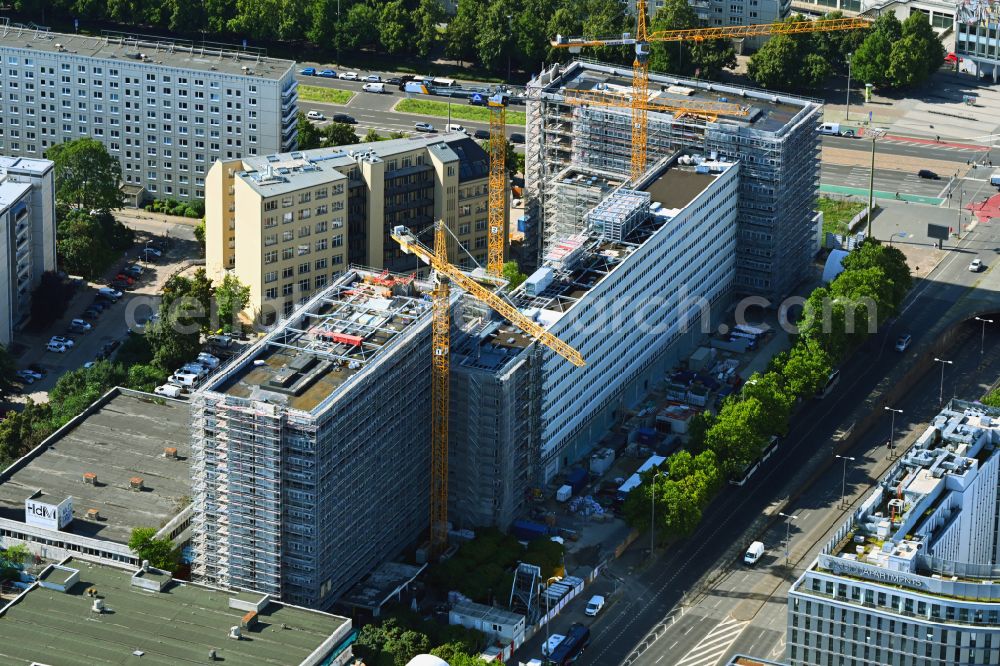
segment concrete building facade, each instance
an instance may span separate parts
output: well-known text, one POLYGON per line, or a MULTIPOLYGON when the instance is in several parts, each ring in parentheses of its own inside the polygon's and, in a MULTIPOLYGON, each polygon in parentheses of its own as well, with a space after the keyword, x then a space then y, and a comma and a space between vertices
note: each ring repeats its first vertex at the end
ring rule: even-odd
POLYGON ((984 77, 988 77, 994 82, 1000 81, 1000 2, 988 0, 981 0, 977 2, 970 1, 961 3, 958 7, 954 21, 955 43, 955 54, 966 60, 963 64, 963 70, 984 77))
MULTIPOLYGON (((776 304, 807 276, 815 244, 814 202, 819 189, 819 127, 823 107, 819 101, 705 81, 650 74, 650 89, 655 92, 654 100, 682 104, 684 100, 725 101, 739 105, 741 112, 708 120, 688 114, 649 113, 648 151, 650 164, 683 148, 740 163, 735 291, 762 296, 776 304)), ((527 107, 526 212, 529 216, 523 253, 525 261, 539 265, 542 255, 579 225, 578 217, 562 214, 557 182, 566 169, 594 169, 624 178, 629 174, 631 150, 631 110, 606 107, 573 106, 566 104, 565 89, 602 89, 630 93, 631 69, 577 61, 565 66, 555 65, 529 82, 527 107)))
POLYGON ((694 348, 710 328, 712 319, 728 305, 736 274, 737 202, 742 165, 683 154, 660 160, 635 187, 620 186, 587 214, 582 232, 566 237, 547 253, 544 265, 512 294, 517 305, 582 354, 588 365, 577 369, 547 349, 542 351, 539 417, 538 429, 532 434, 538 444, 538 482, 547 483, 562 469, 585 457, 607 430, 623 417, 625 408, 639 402, 677 361, 694 348))
POLYGON ((44 272, 56 270, 56 230, 53 164, 50 160, 21 158, 0 157, 0 345, 10 346, 18 327, 27 322, 30 317, 32 292, 39 284, 44 272))
POLYGON ((451 261, 468 269, 474 260, 485 264, 487 248, 488 157, 478 144, 459 132, 438 137, 418 137, 217 162, 209 173, 206 206, 206 258, 209 276, 218 281, 229 270, 251 288, 249 309, 267 323, 290 313, 313 294, 325 288, 350 265, 367 266, 399 272, 419 269, 417 258, 402 253, 390 236, 391 227, 402 224, 419 233, 429 229, 434 221, 442 218, 463 246, 451 248, 451 261))
POLYGON ((103 37, 52 33, 46 29, 13 25, 0 18, 0 54, 4 67, 4 95, 0 105, 0 153, 23 157, 41 157, 51 145, 86 136, 101 141, 121 164, 124 186, 157 197, 191 200, 205 198, 205 177, 215 160, 274 153, 296 148, 297 90, 293 61, 267 58, 261 49, 196 45, 191 42, 106 32, 103 37))
POLYGON ((1000 410, 953 399, 851 516, 789 591, 786 657, 791 665, 822 664, 909 666, 974 666, 1000 664, 1000 552, 997 532, 1000 425, 1000 410))
POLYGON ((429 521, 431 324, 427 284, 400 276, 387 276, 351 269, 210 380, 193 397, 192 447, 194 463, 193 574, 199 579, 228 588, 262 591, 308 607, 325 608, 364 576, 417 540, 429 521))
MULTIPOLYGON (((689 3, 706 26, 714 27, 719 26, 746 25, 779 22, 791 14, 792 0, 689 0, 689 3)), ((757 49, 765 41, 760 38, 735 40, 735 44, 739 51, 757 49)), ((647 13, 651 22, 657 12, 665 6, 665 0, 647 0, 647 13)), ((634 15, 636 10, 636 0, 628 0, 630 14, 634 15)))

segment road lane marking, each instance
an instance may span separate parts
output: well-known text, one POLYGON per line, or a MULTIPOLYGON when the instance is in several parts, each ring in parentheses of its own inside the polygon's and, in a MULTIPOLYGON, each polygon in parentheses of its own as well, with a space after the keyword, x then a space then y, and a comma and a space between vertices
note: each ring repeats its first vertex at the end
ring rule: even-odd
POLYGON ((676 662, 674 666, 711 666, 722 659, 750 622, 746 621, 738 621, 729 616, 719 623, 686 654, 683 658, 676 662))

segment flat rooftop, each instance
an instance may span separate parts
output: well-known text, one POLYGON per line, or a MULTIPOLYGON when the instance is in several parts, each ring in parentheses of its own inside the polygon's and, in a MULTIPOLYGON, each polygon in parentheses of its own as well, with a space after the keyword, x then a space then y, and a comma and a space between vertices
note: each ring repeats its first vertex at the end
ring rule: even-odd
MULTIPOLYGON (((650 72, 649 80, 650 100, 655 103, 657 99, 681 104, 686 100, 727 103, 749 108, 748 116, 720 115, 716 123, 733 123, 765 131, 775 132, 785 126, 805 107, 821 105, 820 101, 775 92, 730 85, 704 80, 688 79, 650 72)), ((630 68, 617 67, 595 63, 576 61, 565 67, 556 79, 544 87, 544 92, 558 94, 561 88, 591 91, 599 89, 630 94, 632 89, 632 73, 630 68)), ((631 113, 627 108, 619 109, 607 108, 601 110, 610 112, 631 113)))
POLYGON ((593 230, 567 238, 547 254, 542 268, 552 270, 553 280, 540 294, 529 294, 522 285, 511 295, 520 309, 538 313, 544 324, 551 323, 546 317, 556 317, 567 311, 677 215, 723 173, 735 164, 730 162, 712 162, 699 158, 699 164, 686 164, 691 156, 679 153, 646 175, 636 190, 620 188, 610 194, 591 211, 603 210, 610 216, 618 215, 627 216, 640 207, 643 194, 648 194, 650 213, 642 215, 642 220, 627 232, 622 241, 609 241, 601 230, 593 230))
POLYGON ((415 580, 418 575, 425 569, 426 565, 417 566, 404 563, 387 562, 382 564, 362 580, 349 589, 347 593, 338 600, 338 604, 368 609, 377 609, 399 593, 415 580))
POLYGON ((73 499, 73 521, 59 531, 126 544, 133 528, 143 526, 159 527, 172 518, 190 501, 191 489, 189 426, 189 407, 187 403, 118 392, 105 404, 75 427, 57 437, 52 437, 30 453, 24 463, 16 463, 0 474, 0 518, 25 522, 25 501, 40 489, 43 502, 57 504, 70 495, 73 499), (136 477, 143 479, 143 490, 131 490, 130 480, 136 477), (88 509, 98 509, 100 518, 95 521, 85 517, 88 509), (164 448, 177 448, 177 459, 164 457, 164 448), (96 485, 84 482, 84 473, 96 473, 96 485))
POLYGON ((33 187, 30 183, 24 183, 12 182, 4 179, 2 174, 0 174, 0 211, 2 211, 22 197, 28 191, 33 187))
POLYGON ((208 42, 204 43, 163 37, 106 31, 102 36, 94 36, 52 32, 43 27, 31 27, 7 22, 6 18, 0 18, 0 49, 17 49, 107 60, 117 60, 135 65, 167 66, 180 69, 199 70, 207 73, 233 75, 279 80, 295 65, 294 61, 266 57, 266 49, 208 42))
MULTIPOLYGON (((421 134, 404 138, 350 145, 243 158, 244 169, 236 175, 262 196, 268 197, 346 179, 346 172, 357 165, 359 158, 374 162, 389 159, 399 154, 421 149, 436 150, 444 162, 459 161, 459 182, 488 177, 488 156, 479 144, 460 131, 440 134, 421 134)), ((434 168, 429 161, 421 165, 415 164, 408 168, 417 170, 434 168)))
POLYGON ((216 649, 219 661, 240 666, 300 664, 349 620, 325 613, 269 602, 258 614, 258 625, 242 631, 242 640, 228 638, 230 627, 239 626, 246 612, 229 606, 230 599, 241 597, 235 593, 173 580, 162 592, 147 591, 131 586, 131 571, 70 559, 61 565, 79 571, 79 579, 66 593, 38 586, 25 593, 17 602, 7 606, 0 622, 0 660, 5 664, 45 663, 66 666, 92 666, 96 664, 133 664, 173 666, 183 663, 207 663, 210 649, 216 649), (95 587, 107 610, 101 615, 91 610, 94 599, 85 592, 95 587))
POLYGON ((15 172, 26 173, 35 176, 40 176, 54 168, 54 162, 41 158, 17 157, 0 156, 0 178, 9 172, 15 172))
POLYGON ((206 384, 206 390, 242 398, 265 401, 308 413, 340 391, 368 367, 392 352, 401 335, 420 321, 429 321, 431 304, 423 296, 430 291, 430 285, 411 277, 353 269, 324 291, 314 297, 265 338, 252 347, 229 369, 206 384))

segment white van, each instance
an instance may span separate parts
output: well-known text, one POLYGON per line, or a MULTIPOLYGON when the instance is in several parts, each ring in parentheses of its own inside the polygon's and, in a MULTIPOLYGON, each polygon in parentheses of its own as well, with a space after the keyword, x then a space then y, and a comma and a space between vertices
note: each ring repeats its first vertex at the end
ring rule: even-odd
POLYGON ((990 185, 996 187, 1000 187, 1000 172, 991 175, 990 180, 990 185))
POLYGON ((825 135, 853 137, 855 133, 853 129, 846 129, 842 130, 840 123, 824 123, 819 127, 818 132, 825 135))
POLYGON ((177 398, 181 396, 183 388, 179 386, 170 384, 166 384, 161 386, 157 386, 154 390, 155 394, 173 398, 177 398))
POLYGON ((378 83, 371 82, 365 83, 362 87, 362 91, 381 94, 385 93, 385 83, 378 83))
POLYGON ((167 379, 168 383, 185 388, 191 388, 198 382, 198 375, 191 373, 176 372, 167 379))
POLYGON ((451 132, 461 132, 467 134, 467 130, 462 125, 458 124, 448 124, 446 127, 446 131, 451 132))
POLYGON ((759 541, 755 541, 748 548, 744 556, 744 563, 748 565, 753 565, 761 558, 765 551, 764 544, 759 541))

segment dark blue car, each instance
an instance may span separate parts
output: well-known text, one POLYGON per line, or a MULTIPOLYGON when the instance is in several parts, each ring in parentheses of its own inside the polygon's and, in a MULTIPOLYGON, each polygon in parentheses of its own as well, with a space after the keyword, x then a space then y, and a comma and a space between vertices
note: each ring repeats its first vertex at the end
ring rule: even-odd
POLYGON ((315 76, 316 72, 315 68, 309 67, 301 69, 299 74, 311 76, 315 76))

